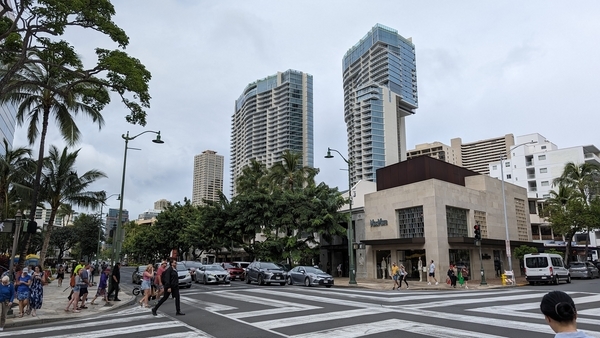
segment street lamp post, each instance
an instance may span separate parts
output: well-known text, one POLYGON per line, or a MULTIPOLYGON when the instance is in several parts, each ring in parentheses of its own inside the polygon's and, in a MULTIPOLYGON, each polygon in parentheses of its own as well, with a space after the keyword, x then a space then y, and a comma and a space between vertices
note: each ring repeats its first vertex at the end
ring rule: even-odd
MULTIPOLYGON (((98 262, 100 250, 101 234, 104 225, 103 218, 103 207, 106 201, 107 200, 111 197, 116 196, 118 196, 118 194, 113 194, 103 199, 101 205, 100 217, 101 225, 99 229, 98 236, 98 244, 96 256, 96 261, 98 262)), ((120 200, 120 197, 117 197, 117 200, 120 200)))
MULTIPOLYGON (((503 170, 504 165, 503 163, 504 157, 500 157, 501 177, 501 185, 503 200, 503 206, 505 227, 506 237, 505 246, 506 244, 506 251, 509 267, 509 271, 513 271, 511 253, 511 246, 510 242, 508 221, 506 200, 505 187, 505 180, 503 170)), ((533 144, 537 143, 537 141, 530 141, 516 146, 511 148, 509 151, 511 151, 521 146, 533 144)))
POLYGON ((165 143, 161 139, 160 131, 145 131, 130 138, 128 131, 126 135, 124 133, 122 137, 125 141, 123 168, 121 185, 120 198, 119 210, 117 222, 117 228, 113 238, 113 255, 112 259, 114 264, 120 261, 121 250, 122 240, 122 216, 123 210, 124 192, 124 188, 126 168, 126 163, 128 146, 128 142, 134 139, 143 134, 148 133, 153 133, 157 135, 155 139, 152 142, 159 144, 165 143))
POLYGON ((331 155, 331 151, 338 153, 343 160, 347 163, 348 167, 348 183, 349 205, 348 233, 348 243, 349 265, 349 284, 357 284, 355 276, 356 272, 355 270, 354 249, 354 232, 352 220, 352 208, 351 175, 351 167, 352 161, 347 159, 338 151, 334 149, 328 148, 327 154, 324 158, 332 158, 335 156, 331 155))
POLYGON ((22 227, 21 225, 22 215, 21 210, 18 210, 15 216, 15 224, 14 222, 15 231, 13 241, 12 254, 10 258, 9 267, 9 271, 11 272, 10 276, 11 282, 13 282, 14 270, 13 272, 14 264, 14 260, 16 253, 16 252, 18 245, 20 233, 22 227))

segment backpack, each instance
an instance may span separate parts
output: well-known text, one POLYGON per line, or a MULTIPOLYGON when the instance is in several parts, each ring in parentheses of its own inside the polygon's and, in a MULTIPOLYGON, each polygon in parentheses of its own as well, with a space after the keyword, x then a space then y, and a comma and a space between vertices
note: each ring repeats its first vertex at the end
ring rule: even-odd
POLYGON ((71 287, 75 287, 75 276, 77 275, 73 274, 72 274, 70 278, 70 285, 71 287))

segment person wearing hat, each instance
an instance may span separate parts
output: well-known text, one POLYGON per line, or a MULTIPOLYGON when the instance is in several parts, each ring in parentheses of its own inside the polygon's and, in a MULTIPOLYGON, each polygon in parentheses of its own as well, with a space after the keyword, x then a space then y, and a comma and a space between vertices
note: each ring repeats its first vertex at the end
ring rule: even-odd
POLYGON ((108 285, 108 280, 110 273, 110 268, 106 268, 101 274, 100 278, 100 282, 99 282, 97 291, 95 296, 92 300, 90 304, 92 305, 96 305, 97 304, 93 302, 100 296, 105 301, 105 305, 111 305, 108 300, 107 295, 106 289, 108 285))
POLYGON ((9 276, 3 276, 1 280, 0 289, 0 305, 1 309, 0 318, 0 331, 3 331, 5 323, 8 310, 10 309, 14 300, 15 293, 15 289, 12 283, 11 284, 9 276))

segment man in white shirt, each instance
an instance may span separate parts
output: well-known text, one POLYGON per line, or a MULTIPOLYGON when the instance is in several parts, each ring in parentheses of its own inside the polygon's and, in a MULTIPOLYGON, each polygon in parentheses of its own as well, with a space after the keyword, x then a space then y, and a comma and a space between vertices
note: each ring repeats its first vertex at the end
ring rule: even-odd
POLYGON ((432 259, 429 268, 428 284, 426 285, 431 285, 431 283, 429 280, 429 278, 433 279, 435 281, 435 285, 437 285, 439 284, 436 278, 435 277, 435 265, 433 260, 432 259))

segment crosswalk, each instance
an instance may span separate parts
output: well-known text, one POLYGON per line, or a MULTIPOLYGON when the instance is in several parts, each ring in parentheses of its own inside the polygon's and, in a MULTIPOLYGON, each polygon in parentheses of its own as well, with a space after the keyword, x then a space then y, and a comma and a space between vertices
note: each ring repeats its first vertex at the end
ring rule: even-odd
MULTIPOLYGON (((348 338, 371 337, 465 337, 488 338, 511 337, 553 337, 554 333, 545 322, 539 310, 539 302, 547 291, 522 288, 508 290, 414 291, 395 292, 354 289, 329 289, 294 287, 253 287, 186 292, 181 298, 182 306, 188 315, 181 320, 161 312, 156 318, 146 309, 135 307, 122 311, 103 315, 99 318, 81 318, 50 327, 0 331, 0 337, 74 337, 91 338, 112 336, 143 337, 277 337, 300 338, 325 337, 348 338)), ((592 337, 600 337, 600 293, 569 292, 578 307, 578 327, 592 337)))

